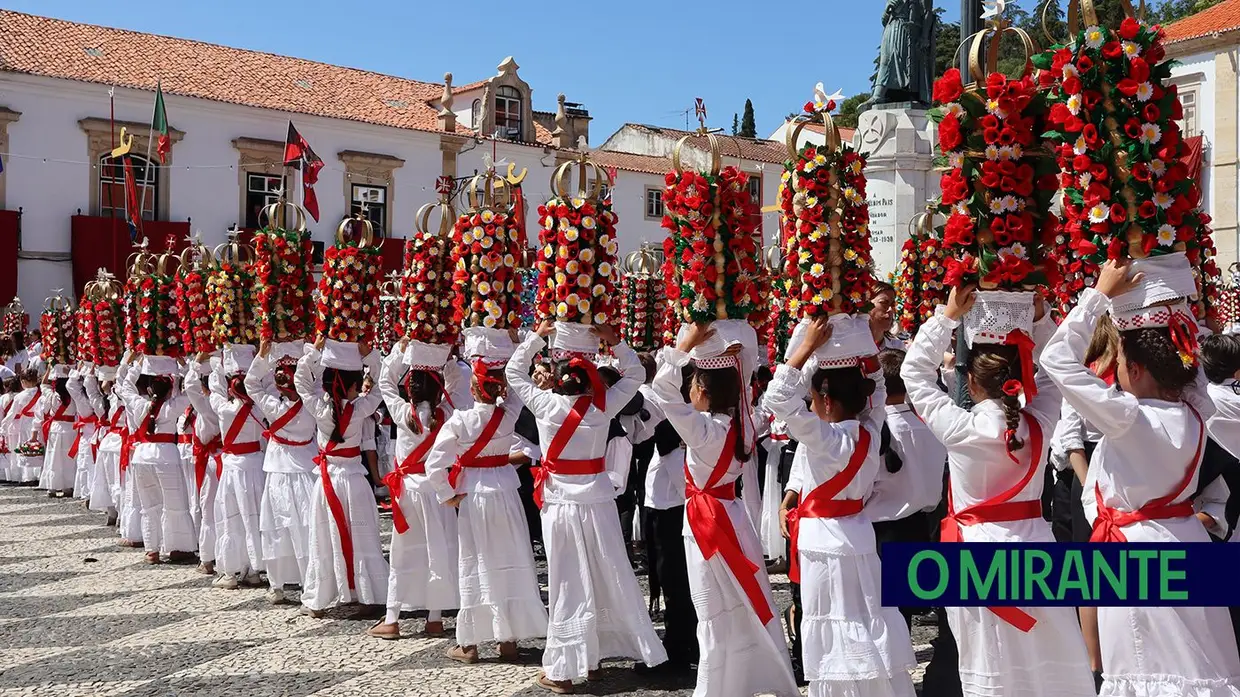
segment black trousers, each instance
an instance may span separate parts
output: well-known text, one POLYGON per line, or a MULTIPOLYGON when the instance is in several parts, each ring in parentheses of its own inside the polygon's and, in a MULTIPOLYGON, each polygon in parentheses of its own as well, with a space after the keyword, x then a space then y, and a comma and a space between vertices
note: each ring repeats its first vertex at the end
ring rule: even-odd
MULTIPOLYGON (((931 526, 929 514, 923 512, 918 512, 897 520, 877 522, 873 523, 877 551, 881 559, 884 544, 890 542, 926 543, 930 541, 931 526)), ((912 617, 921 612, 924 608, 908 607, 900 607, 899 609, 906 622, 907 627, 911 630, 912 626, 912 617)))
MULTIPOLYGON (((932 640, 933 654, 923 677, 922 697, 961 697, 963 693, 959 672, 959 659, 958 648, 947 620, 944 608, 936 607, 937 631, 937 638, 932 640)), ((944 492, 938 508, 933 512, 927 514, 930 541, 939 542, 939 526, 946 514, 948 475, 945 470, 944 477, 944 492)))
POLYGON ((697 663, 699 654, 696 634, 697 618, 690 591, 683 533, 684 506, 659 511, 648 507, 642 507, 642 527, 653 597, 656 585, 663 596, 665 631, 663 642, 671 663, 686 665, 697 663))
POLYGON ((1057 542, 1073 542, 1073 525, 1074 509, 1081 506, 1078 496, 1075 507, 1073 505, 1073 483, 1076 478, 1075 472, 1070 466, 1056 473, 1051 504, 1051 519, 1052 531, 1057 542))

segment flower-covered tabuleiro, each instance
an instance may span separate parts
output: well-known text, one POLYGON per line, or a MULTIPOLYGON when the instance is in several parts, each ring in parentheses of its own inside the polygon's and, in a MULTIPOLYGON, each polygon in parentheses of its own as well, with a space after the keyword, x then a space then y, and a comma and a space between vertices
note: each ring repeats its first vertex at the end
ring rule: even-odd
POLYGON ((525 249, 525 232, 517 223, 511 185, 491 167, 471 181, 468 194, 471 209, 457 218, 452 237, 453 283, 453 321, 457 326, 502 329, 520 325, 521 280, 517 272, 525 249))
POLYGON ((176 306, 183 344, 187 352, 194 354, 213 351, 216 347, 212 321, 208 306, 206 279, 214 263, 210 250, 199 244, 195 243, 182 252, 182 260, 177 272, 176 295, 176 306))
POLYGON ((78 309, 78 359, 102 366, 117 366, 123 353, 122 313, 121 296, 124 287, 106 270, 100 269, 96 279, 86 284, 82 301, 78 309))
POLYGON ((179 266, 181 259, 170 253, 156 255, 141 251, 135 255, 126 286, 127 348, 137 353, 152 356, 180 357, 185 349, 176 304, 177 278, 173 267, 179 266))
POLYGON ((76 337, 77 333, 77 317, 69 301, 58 294, 47 299, 40 321, 40 330, 42 334, 42 358, 50 365, 70 365, 77 359, 76 337))
POLYGON ((310 336, 314 309, 312 293, 313 245, 310 234, 305 225, 306 213, 300 206, 281 200, 264 208, 267 224, 253 236, 254 260, 253 272, 257 283, 258 321, 260 338, 276 342, 289 342, 305 340, 310 336), (290 228, 287 217, 290 213, 296 219, 290 228))
POLYGON ((406 245, 405 256, 405 271, 401 284, 405 310, 404 327, 409 339, 430 344, 455 344, 461 329, 453 305, 453 231, 456 215, 451 203, 451 193, 449 189, 442 194, 438 203, 423 205, 416 217, 417 230, 406 245), (438 210, 438 227, 433 233, 430 229, 431 215, 438 210))
POLYGON ((636 351, 654 351, 662 345, 662 307, 664 303, 663 284, 659 276, 660 264, 656 250, 645 244, 641 249, 629 255, 624 261, 621 285, 621 338, 636 351))
POLYGON ((336 244, 325 252, 323 275, 319 283, 316 325, 318 333, 330 340, 348 343, 359 343, 370 340, 373 334, 372 324, 377 311, 379 291, 382 280, 380 248, 373 237, 373 226, 366 220, 351 218, 343 221, 337 231, 336 244))
POLYGON ((213 322, 213 337, 216 346, 246 344, 253 345, 258 343, 259 332, 258 321, 254 311, 259 307, 254 301, 255 277, 254 250, 234 241, 219 247, 216 251, 215 266, 207 273, 206 290, 208 310, 213 322))

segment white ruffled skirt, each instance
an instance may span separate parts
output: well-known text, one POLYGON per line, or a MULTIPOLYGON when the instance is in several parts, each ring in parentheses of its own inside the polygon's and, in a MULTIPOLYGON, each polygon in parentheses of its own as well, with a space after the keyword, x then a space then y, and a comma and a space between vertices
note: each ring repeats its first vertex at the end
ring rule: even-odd
POLYGON ((286 585, 301 585, 305 577, 309 554, 309 532, 311 521, 311 511, 316 475, 310 472, 286 473, 269 473, 266 476, 261 504, 260 523, 263 562, 272 588, 280 588, 286 585))
POLYGON ((757 577, 766 603, 774 616, 764 625, 754 610, 750 600, 719 553, 707 561, 694 537, 684 537, 690 590, 698 620, 697 635, 700 656, 694 697, 713 697, 727 695, 773 694, 777 697, 792 697, 799 695, 781 622, 774 604, 757 537, 742 501, 723 501, 735 529, 743 552, 758 568, 757 577))
POLYGON ((45 456, 31 457, 19 455, 15 455, 16 471, 16 475, 13 480, 23 483, 36 482, 40 482, 44 468, 45 456))
POLYGON ((540 593, 524 510, 517 489, 485 493, 468 493, 458 508, 460 599, 460 609, 456 623, 456 640, 462 646, 475 646, 487 641, 503 642, 544 637, 548 619, 540 593))
POLYGON ((343 548, 336 522, 329 508, 321 478, 316 478, 312 494, 311 521, 309 536, 310 552, 302 596, 303 605, 313 610, 322 610, 334 604, 360 603, 370 605, 386 605, 389 568, 382 551, 378 514, 373 490, 360 470, 361 464, 355 461, 353 471, 334 464, 328 464, 328 471, 334 491, 340 500, 351 538, 354 567, 354 588, 350 589, 343 548))
MULTIPOLYGON (((947 607, 947 620, 957 641, 962 689, 965 697, 1086 697, 1095 693, 1093 680, 1075 609, 1070 607, 1021 608, 1037 620, 1036 626, 1026 634, 983 607, 947 607)), ((1141 693, 1129 693, 1149 697, 1156 695, 1141 693)))
POLYGON ((764 472, 764 480, 765 488, 762 494, 762 507, 759 528, 759 536, 764 556, 772 560, 784 558, 786 554, 786 542, 780 528, 779 509, 783 496, 782 487, 778 483, 779 465, 778 448, 768 455, 764 472))
POLYGON ((915 693, 909 671, 917 665, 907 626, 897 607, 882 607, 880 561, 875 553, 839 555, 807 550, 800 550, 803 613, 801 627, 803 664, 812 697, 914 697, 915 693))
POLYGON ((542 666, 550 680, 584 679, 605 658, 631 658, 653 666, 667 661, 666 652, 654 628, 625 549, 615 502, 599 503, 547 503, 540 514, 549 572, 549 620, 542 666))
MULTIPOLYGON (((263 570, 262 544, 260 530, 260 512, 264 488, 263 453, 257 452, 244 455, 223 455, 224 464, 215 499, 215 525, 217 537, 215 555, 217 572, 227 574, 243 574, 263 570)), ((184 478, 184 472, 181 468, 178 472, 184 478)))
POLYGON ((395 501, 409 527, 404 533, 393 532, 390 553, 390 574, 388 580, 387 605, 402 610, 448 610, 459 608, 457 518, 456 509, 439 503, 431 487, 419 487, 414 475, 406 475, 402 481, 402 493, 395 501))

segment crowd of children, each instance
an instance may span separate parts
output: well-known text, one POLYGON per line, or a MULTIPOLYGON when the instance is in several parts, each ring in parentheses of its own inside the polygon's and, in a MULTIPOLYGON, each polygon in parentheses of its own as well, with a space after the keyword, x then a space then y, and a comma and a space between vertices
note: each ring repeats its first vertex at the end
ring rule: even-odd
MULTIPOLYGON (((426 612, 419 632, 444 637, 444 616, 455 615, 455 641, 447 657, 472 665, 494 644, 500 661, 518 660, 517 642, 546 638, 539 686, 563 695, 613 657, 632 659, 643 673, 696 672, 696 696, 796 695, 803 679, 812 695, 913 696, 911 625, 917 609, 882 606, 880 546, 886 541, 1043 542, 1186 542, 1228 539, 1240 510, 1230 493, 1240 471, 1240 338, 1201 331, 1182 302, 1132 308, 1117 300, 1141 284, 1141 275, 1113 261, 1058 327, 1039 302, 1027 319, 1031 346, 1015 345, 970 322, 974 289, 961 287, 906 345, 891 335, 893 289, 878 283, 870 315, 835 315, 801 323, 773 374, 758 354, 753 330, 742 320, 686 325, 671 346, 639 356, 606 327, 595 327, 584 342, 545 323, 504 343, 467 337, 458 350, 401 340, 385 357, 364 343, 263 344, 178 360, 127 353, 118 368, 40 364, 37 351, 10 352, 0 407, 0 479, 86 499, 148 563, 197 563, 218 590, 267 585, 272 604, 299 597, 303 612, 315 618, 337 605, 369 605, 379 619, 366 634, 396 641, 411 629, 407 612, 426 612), (794 605, 781 615, 768 575, 786 570, 794 584, 794 605), (386 555, 380 536, 380 509, 390 510, 394 532, 386 555), (536 556, 546 555, 546 600, 536 572, 536 556), (635 568, 649 575, 648 605, 635 568), (612 348, 606 362, 594 355, 600 342, 612 348), (661 609, 662 638, 651 619, 661 609), (377 468, 365 455, 379 448, 377 468)), ((926 695, 1240 695, 1240 656, 1225 608, 939 608, 939 637, 924 683, 926 695)))

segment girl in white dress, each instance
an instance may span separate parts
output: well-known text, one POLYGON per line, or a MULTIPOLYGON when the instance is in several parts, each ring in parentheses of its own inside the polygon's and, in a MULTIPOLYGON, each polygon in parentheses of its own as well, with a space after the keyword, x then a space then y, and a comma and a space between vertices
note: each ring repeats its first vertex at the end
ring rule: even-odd
MULTIPOLYGON (((97 438, 96 463, 96 476, 91 496, 90 510, 106 513, 108 525, 118 524, 123 501, 123 488, 120 478, 120 455, 123 438, 129 431, 122 401, 115 396, 113 387, 119 370, 113 366, 99 366, 94 369, 94 375, 86 377, 84 387, 94 410, 100 419, 97 438)), ((140 524, 136 539, 140 538, 140 524)))
POLYGON ((220 369, 212 370, 206 353, 199 354, 197 363, 190 366, 186 376, 186 391, 204 397, 201 376, 209 374, 207 400, 218 421, 221 434, 221 468, 215 500, 215 525, 216 533, 215 566, 219 575, 212 587, 233 590, 240 584, 255 586, 261 583, 259 573, 263 568, 259 517, 264 484, 262 438, 264 425, 253 401, 245 391, 244 374, 254 355, 253 346, 231 345, 224 348, 225 357, 220 369))
POLYGON ((915 694, 909 670, 916 666, 908 629, 897 608, 881 606, 880 565, 872 524, 862 512, 880 468, 879 447, 885 413, 886 389, 880 364, 870 358, 874 350, 867 316, 838 315, 800 324, 790 343, 787 363, 778 367, 764 403, 806 452, 799 483, 799 503, 790 516, 796 559, 789 562, 799 571, 802 605, 801 636, 803 665, 812 696, 911 697, 915 694), (812 373, 803 370, 812 357, 817 359, 812 373), (805 408, 807 390, 814 411, 805 408), (866 373, 865 360, 873 361, 866 373))
POLYGON ((780 697, 799 695, 764 565, 761 546, 747 508, 736 496, 736 484, 747 461, 755 459, 752 422, 745 403, 748 391, 741 366, 740 342, 731 345, 724 354, 695 352, 695 371, 689 391, 691 405, 682 396, 682 370, 691 360, 690 353, 716 331, 706 324, 689 326, 675 348, 663 348, 658 357, 659 369, 652 384, 658 406, 686 444, 686 513, 683 531, 690 587, 696 612, 699 661, 694 696, 774 694, 780 697))
POLYGON ((396 467, 384 480, 391 498, 394 530, 391 545, 387 611, 384 620, 366 631, 371 636, 384 639, 400 639, 398 619, 402 611, 428 610, 424 633, 429 636, 443 636, 442 611, 459 607, 456 513, 451 507, 441 505, 427 477, 427 457, 446 420, 452 412, 454 400, 443 395, 456 390, 460 378, 454 361, 448 361, 449 346, 433 346, 419 342, 410 345, 404 340, 384 361, 379 380, 379 390, 397 427, 396 467), (410 354, 410 368, 406 374, 406 348, 410 354))
POLYGON ((316 438, 317 423, 293 387, 293 373, 297 358, 304 354, 302 342, 276 343, 274 356, 272 343, 264 341, 245 378, 245 388, 269 424, 263 469, 265 477, 260 514, 262 557, 270 588, 267 598, 273 605, 285 602, 284 589, 288 585, 301 586, 305 578, 309 554, 310 514, 317 469, 314 459, 318 453, 316 438))
POLYGON ((438 435, 427 460, 427 476, 439 502, 446 507, 456 507, 458 512, 460 597, 461 609, 456 621, 456 646, 449 649, 448 658, 467 664, 479 661, 478 644, 497 641, 501 660, 517 660, 517 641, 545 636, 548 618, 540 594, 526 516, 518 491, 519 479, 509 460, 517 442, 513 430, 522 405, 506 395, 503 368, 507 355, 480 355, 467 343, 465 355, 475 360, 471 388, 474 405, 453 412, 438 435))
POLYGON ((299 361, 294 376, 295 387, 317 424, 319 475, 312 494, 309 558, 302 596, 303 613, 322 618, 324 609, 334 604, 386 605, 389 568, 382 551, 377 508, 361 457, 363 422, 375 412, 383 398, 376 392, 361 394, 363 366, 377 374, 379 355, 367 346, 320 339, 299 361))
POLYGON ((95 472, 95 463, 94 452, 91 444, 94 440, 98 419, 84 387, 84 380, 86 375, 93 373, 93 365, 84 363, 74 366, 69 373, 66 388, 74 404, 76 418, 73 427, 75 432, 67 455, 75 460, 75 478, 73 488, 76 497, 83 500, 90 500, 95 472))
POLYGON ((14 398, 20 390, 20 384, 15 376, 2 381, 3 388, 0 392, 0 481, 16 481, 10 471, 14 457, 11 451, 15 446, 8 443, 8 415, 14 407, 14 398))
POLYGON ((116 392, 124 404, 132 429, 133 449, 126 475, 133 478, 142 510, 142 536, 148 564, 159 564, 161 551, 167 553, 172 563, 194 560, 197 543, 189 510, 189 499, 177 449, 176 423, 189 402, 175 386, 174 377, 179 371, 176 360, 166 356, 135 356, 140 363, 125 373, 116 386, 116 392))
MULTIPOLYGON (((8 426, 10 449, 15 451, 38 435, 35 430, 40 414, 39 407, 43 395, 39 389, 38 376, 34 371, 28 370, 20 374, 21 391, 13 397, 13 406, 6 417, 8 426)), ((14 452, 10 472, 10 480, 25 484, 38 483, 42 470, 41 464, 35 467, 35 462, 42 463, 42 457, 33 462, 29 459, 18 455, 14 452)))
POLYGON ((535 477, 535 500, 541 503, 543 533, 549 572, 549 620, 540 686, 559 694, 571 693, 573 680, 587 678, 604 657, 638 658, 651 667, 668 659, 648 614, 624 544, 615 502, 615 486, 606 471, 605 456, 611 421, 638 392, 645 373, 634 351, 619 340, 608 326, 585 330, 585 343, 597 347, 600 338, 612 345, 622 377, 616 385, 606 390, 588 354, 577 347, 570 357, 560 343, 552 357, 558 361, 558 391, 541 390, 531 380, 530 367, 537 353, 545 347, 545 337, 555 330, 558 344, 580 325, 545 322, 520 345, 504 371, 510 388, 535 416, 544 458, 535 477))
MULTIPOLYGON (((1141 273, 1129 278, 1129 266, 1107 262, 1094 289, 1086 290, 1043 354, 1043 367, 1071 406, 1103 435, 1090 462, 1088 483, 1082 495, 1087 518, 1093 518, 1093 542, 1166 543, 1209 542, 1208 536, 1189 499, 1196 491, 1206 426, 1217 408, 1206 392, 1206 380, 1199 374, 1196 344, 1197 326, 1182 300, 1132 311, 1122 296, 1135 289, 1150 294, 1141 273), (1120 390, 1113 389, 1084 365, 1085 354, 1098 319, 1108 310, 1121 332, 1116 377, 1120 390)), ((1097 610, 1103 674, 1100 694, 1110 697, 1144 697, 1148 695, 1190 695, 1194 697, 1240 696, 1240 661, 1227 607, 1102 607, 1097 610)), ((1181 285, 1185 293, 1194 288, 1190 271, 1181 285)), ((1153 280, 1173 287, 1177 284, 1171 275, 1153 280)))
MULTIPOLYGON (((975 343, 968 355, 968 387, 976 405, 971 411, 959 407, 938 385, 938 370, 955 331, 975 301, 974 288, 953 288, 946 308, 921 326, 900 370, 912 406, 947 450, 949 474, 948 515, 943 524, 942 539, 969 542, 1053 542, 1050 526, 1042 517, 1040 502, 1045 449, 1059 416, 1060 394, 1043 372, 1030 384, 1015 346, 975 343), (1036 391, 1021 410, 1018 396, 1036 391)), ((1094 685, 1076 615, 1071 607, 1017 608, 948 607, 945 612, 959 648, 960 676, 964 695, 983 697, 1084 697, 1094 693, 1094 685)), ((1031 309, 1033 345, 1041 346, 1054 328, 1053 321, 1031 309)), ((1019 328, 1027 339, 1030 330, 1019 328)))

